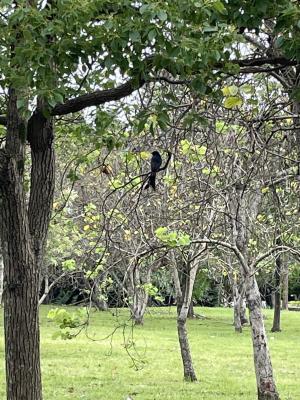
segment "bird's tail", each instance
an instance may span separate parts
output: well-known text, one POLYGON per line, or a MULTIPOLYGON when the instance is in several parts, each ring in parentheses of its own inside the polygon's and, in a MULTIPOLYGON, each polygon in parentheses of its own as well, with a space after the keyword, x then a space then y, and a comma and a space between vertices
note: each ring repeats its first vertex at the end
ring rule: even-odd
POLYGON ((154 191, 156 188, 156 173, 151 173, 148 179, 148 181, 144 188, 145 190, 149 188, 151 186, 153 189, 154 191))

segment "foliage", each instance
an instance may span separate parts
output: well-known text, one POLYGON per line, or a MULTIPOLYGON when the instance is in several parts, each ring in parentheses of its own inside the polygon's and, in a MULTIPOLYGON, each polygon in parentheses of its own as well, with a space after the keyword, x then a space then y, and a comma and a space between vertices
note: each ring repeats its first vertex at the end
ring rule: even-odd
POLYGON ((170 231, 165 227, 160 227, 156 229, 155 233, 158 239, 162 241, 164 243, 171 247, 182 247, 189 246, 191 242, 190 237, 189 235, 182 232, 170 231))
POLYGON ((60 330, 60 331, 54 333, 53 336, 54 339, 58 337, 65 339, 71 339, 77 336, 81 328, 86 325, 86 321, 85 310, 80 308, 75 311, 77 312, 71 313, 63 308, 58 308, 48 311, 47 318, 57 324, 60 330))

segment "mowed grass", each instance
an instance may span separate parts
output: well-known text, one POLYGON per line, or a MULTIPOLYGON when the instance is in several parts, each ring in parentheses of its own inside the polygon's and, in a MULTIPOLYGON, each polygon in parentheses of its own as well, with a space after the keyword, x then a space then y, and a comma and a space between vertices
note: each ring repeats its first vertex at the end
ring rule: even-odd
MULTIPOLYGON (((144 326, 131 329, 130 325, 124 329, 120 328, 111 338, 103 339, 113 332, 114 328, 129 320, 127 310, 120 310, 118 319, 109 312, 92 312, 88 332, 90 339, 83 332, 73 340, 52 339, 53 334, 57 331, 56 324, 46 319, 50 306, 42 306, 41 311, 42 364, 44 400, 82 399, 87 400, 123 400, 129 397, 138 400, 256 400, 256 388, 252 354, 252 347, 249 327, 244 328, 244 334, 236 334, 232 328, 232 309, 210 308, 196 308, 197 313, 207 316, 204 320, 197 319, 188 321, 188 328, 194 363, 199 381, 195 383, 184 383, 176 327, 175 308, 153 308, 148 311, 144 326), (126 351, 125 344, 132 357, 139 358, 139 367, 143 362, 142 369, 135 370, 132 360, 126 351)), ((275 374, 278 387, 282 400, 300 400, 300 312, 282 312, 282 332, 274 334, 270 332, 272 320, 272 311, 266 310, 267 319, 266 324, 275 374)), ((1 310, 1 329, 0 352, 1 362, 4 367, 3 319, 1 310)), ((5 399, 4 368, 0 368, 0 398, 5 399)))

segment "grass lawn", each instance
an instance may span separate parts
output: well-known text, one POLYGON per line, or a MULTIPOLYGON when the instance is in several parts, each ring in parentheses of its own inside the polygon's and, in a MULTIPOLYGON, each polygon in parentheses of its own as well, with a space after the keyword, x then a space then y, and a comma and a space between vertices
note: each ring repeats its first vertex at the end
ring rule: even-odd
MULTIPOLYGON (((256 389, 249 327, 244 328, 244 334, 237 334, 232 330, 232 309, 210 308, 195 309, 209 318, 189 321, 188 328, 192 352, 199 383, 185 383, 182 378, 182 368, 177 338, 175 308, 153 308, 148 312, 144 326, 135 328, 133 332, 129 325, 125 330, 119 329, 112 338, 103 339, 111 333, 118 322, 109 312, 104 313, 92 312, 89 334, 95 341, 88 339, 84 332, 72 340, 52 339, 57 329, 54 323, 47 320, 47 313, 51 307, 42 306, 41 311, 42 363, 44 400, 125 400, 128 395, 135 400, 256 400, 256 389), (144 362, 141 369, 135 370, 124 346, 125 341, 129 346, 128 351, 135 357, 140 357, 139 367, 144 362)), ((268 310, 264 313, 268 316, 266 323, 277 384, 282 400, 300 400, 300 312, 282 312, 282 332, 274 334, 269 332, 273 313, 268 310)), ((3 320, 1 312, 0 352, 1 362, 4 367, 3 320)), ((5 400, 4 368, 0 368, 0 398, 5 400)), ((127 310, 120 311, 119 322, 127 321, 127 310)))

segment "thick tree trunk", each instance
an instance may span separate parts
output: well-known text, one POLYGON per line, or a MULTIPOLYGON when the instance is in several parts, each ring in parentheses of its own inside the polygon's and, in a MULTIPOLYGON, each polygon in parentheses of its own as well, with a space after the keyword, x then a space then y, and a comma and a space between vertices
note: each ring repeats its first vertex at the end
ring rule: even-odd
POLYGON ((3 288, 4 271, 4 265, 2 253, 0 253, 0 308, 2 304, 3 288))
POLYGON ((7 400, 42 400, 42 390, 40 365, 39 318, 38 311, 39 289, 39 269, 41 264, 46 238, 50 215, 54 186, 54 160, 52 146, 52 125, 42 117, 37 121, 34 114, 28 127, 28 139, 30 143, 32 152, 31 191, 28 208, 26 202, 23 181, 25 142, 25 125, 19 117, 16 103, 17 99, 14 90, 10 88, 9 95, 6 143, 5 149, 0 152, 0 221, 1 225, 0 230, 4 261, 4 320, 7 396, 7 400))
POLYGON ((271 331, 274 332, 280 332, 281 330, 280 324, 281 310, 281 256, 277 255, 275 262, 276 266, 275 267, 275 283, 274 308, 273 321, 273 325, 271 331))
POLYGON ((253 347, 254 361, 257 385, 258 400, 279 400, 279 396, 273 375, 273 370, 270 357, 268 345, 261 308, 261 301, 259 289, 254 275, 252 274, 246 278, 246 296, 249 309, 250 321, 251 326, 253 347))
POLYGON ((9 94, 6 146, 4 154, 5 164, 1 163, 0 183, 1 213, 0 219, 1 225, 1 237, 5 267, 4 274, 5 289, 4 296, 4 320, 7 400, 42 400, 39 346, 38 295, 38 286, 39 278, 33 250, 23 186, 24 152, 24 144, 21 139, 21 131, 25 128, 18 116, 15 92, 10 89, 9 94))

